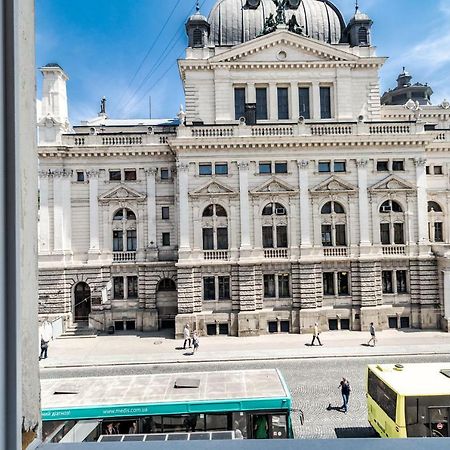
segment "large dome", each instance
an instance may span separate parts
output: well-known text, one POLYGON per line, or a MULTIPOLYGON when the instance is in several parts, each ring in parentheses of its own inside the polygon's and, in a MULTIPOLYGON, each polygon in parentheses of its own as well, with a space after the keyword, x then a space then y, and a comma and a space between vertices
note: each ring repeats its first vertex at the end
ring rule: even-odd
MULTIPOLYGON (((255 9, 246 7, 247 0, 218 0, 210 12, 208 21, 211 25, 210 36, 210 43, 215 46, 233 46, 253 39, 259 36, 263 31, 266 18, 271 14, 276 15, 276 7, 272 0, 261 0, 259 6, 255 9)), ((341 42, 345 25, 342 15, 338 9, 328 0, 302 0, 297 10, 286 9, 286 16, 288 20, 295 14, 299 25, 303 27, 305 35, 318 40, 333 44, 341 42)))

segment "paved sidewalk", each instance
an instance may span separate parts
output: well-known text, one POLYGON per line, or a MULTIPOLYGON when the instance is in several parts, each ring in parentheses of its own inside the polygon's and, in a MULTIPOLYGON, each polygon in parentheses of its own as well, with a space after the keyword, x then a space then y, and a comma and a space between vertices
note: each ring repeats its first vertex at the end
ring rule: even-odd
POLYGON ((364 345, 369 338, 368 332, 353 332, 345 331, 325 332, 320 335, 323 346, 310 347, 312 336, 307 334, 301 335, 288 334, 241 338, 224 336, 201 337, 199 351, 193 356, 190 350, 181 349, 183 342, 163 335, 142 333, 131 335, 102 335, 92 338, 56 339, 49 344, 49 358, 40 362, 41 368, 72 367, 85 367, 119 365, 203 362, 268 360, 331 357, 354 357, 369 356, 450 354, 450 334, 438 332, 388 330, 377 333, 378 342, 376 347, 368 347, 364 345))

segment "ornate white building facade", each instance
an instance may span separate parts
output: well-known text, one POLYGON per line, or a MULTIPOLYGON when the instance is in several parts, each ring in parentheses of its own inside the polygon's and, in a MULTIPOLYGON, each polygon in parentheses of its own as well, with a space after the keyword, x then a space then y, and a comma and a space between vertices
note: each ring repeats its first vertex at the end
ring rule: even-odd
POLYGON ((103 106, 98 118, 70 128, 67 111, 66 74, 56 63, 42 68, 44 79, 39 135, 40 185, 40 311, 43 316, 65 316, 70 322, 87 321, 94 328, 154 330, 175 324, 177 336, 187 322, 204 334, 253 335, 282 332, 308 332, 316 320, 323 329, 366 329, 371 321, 379 328, 449 329, 450 315, 450 105, 429 106, 429 87, 423 91, 427 101, 417 101, 422 91, 415 89, 405 106, 380 105, 379 71, 386 59, 377 56, 370 37, 371 20, 359 10, 346 26, 340 12, 328 1, 309 0, 280 2, 278 8, 271 0, 222 0, 214 6, 208 19, 197 12, 186 25, 189 42, 185 58, 178 63, 186 97, 186 112, 181 112, 178 120, 116 120, 108 118, 103 106))

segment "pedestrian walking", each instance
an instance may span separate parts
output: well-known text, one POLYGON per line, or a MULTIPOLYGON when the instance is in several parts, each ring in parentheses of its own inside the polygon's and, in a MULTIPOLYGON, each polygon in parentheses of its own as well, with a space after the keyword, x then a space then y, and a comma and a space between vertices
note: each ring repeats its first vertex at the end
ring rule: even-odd
POLYGON ((367 345, 370 346, 372 341, 373 343, 373 348, 376 344, 376 334, 375 327, 373 322, 371 322, 370 325, 369 329, 371 337, 368 342, 367 345))
POLYGON ((322 346, 322 344, 319 337, 320 333, 320 332, 317 321, 314 326, 313 337, 311 344, 311 346, 314 346, 315 344, 316 338, 320 346, 322 346))
POLYGON ((349 400, 351 389, 350 385, 347 379, 343 377, 341 383, 340 381, 339 389, 341 389, 341 392, 343 400, 343 404, 341 408, 344 412, 345 413, 347 413, 349 400))
POLYGON ((186 324, 183 331, 184 342, 183 349, 186 349, 186 344, 188 344, 188 348, 191 348, 191 338, 189 324, 186 324))
POLYGON ((48 351, 49 343, 53 338, 53 329, 51 324, 49 321, 45 320, 42 325, 40 329, 40 344, 41 352, 39 358, 39 360, 46 359, 48 356, 48 351))
POLYGON ((193 354, 198 350, 199 344, 199 339, 197 331, 194 331, 193 334, 193 354))

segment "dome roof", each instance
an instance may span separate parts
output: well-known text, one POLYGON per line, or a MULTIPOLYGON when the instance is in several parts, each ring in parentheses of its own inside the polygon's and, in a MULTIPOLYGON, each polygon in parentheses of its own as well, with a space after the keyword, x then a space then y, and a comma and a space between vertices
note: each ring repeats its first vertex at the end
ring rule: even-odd
MULTIPOLYGON (((261 35, 264 29, 265 21, 270 14, 276 15, 276 7, 272 0, 260 0, 259 6, 255 9, 245 8, 246 0, 217 0, 211 11, 208 20, 211 26, 210 37, 210 43, 215 46, 233 46, 253 39, 261 35)), ((333 44, 340 43, 345 27, 345 23, 339 10, 329 0, 302 0, 297 10, 286 9, 286 17, 288 21, 294 13, 298 23, 303 29, 305 35, 318 40, 333 44)))

